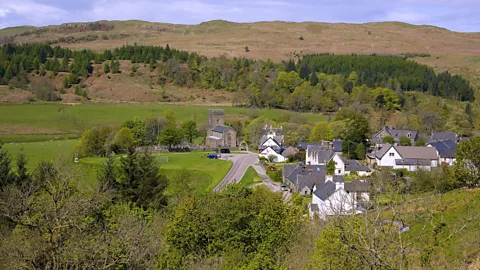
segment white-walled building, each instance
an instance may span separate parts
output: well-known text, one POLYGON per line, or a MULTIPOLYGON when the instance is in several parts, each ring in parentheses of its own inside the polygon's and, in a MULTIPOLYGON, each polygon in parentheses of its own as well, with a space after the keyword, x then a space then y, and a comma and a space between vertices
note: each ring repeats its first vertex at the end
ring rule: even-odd
POLYGON ((325 148, 318 145, 310 145, 307 147, 306 158, 306 165, 327 165, 332 159, 335 163, 335 175, 348 175, 353 172, 355 172, 360 176, 367 176, 371 174, 372 170, 367 166, 362 165, 356 160, 349 160, 340 154, 330 150, 326 150, 325 148))
POLYGON ((436 149, 431 147, 423 147, 401 146, 393 146, 389 144, 385 144, 379 151, 375 153, 375 161, 377 166, 384 167, 390 167, 394 169, 401 169, 403 168, 409 171, 415 171, 419 169, 427 170, 431 170, 432 167, 438 167, 438 157, 436 149))
POLYGON ((367 182, 363 180, 355 180, 351 182, 344 183, 343 178, 338 178, 331 176, 327 176, 324 184, 315 185, 313 189, 312 198, 312 202, 309 206, 310 217, 316 215, 322 219, 326 219, 327 216, 346 215, 361 213, 363 210, 361 203, 369 200, 369 187, 367 182))
POLYGON ((276 158, 272 161, 275 162, 283 162, 287 161, 287 158, 280 154, 276 151, 270 146, 269 146, 259 153, 259 157, 264 157, 268 159, 272 156, 273 156, 276 158))
POLYGON ((436 149, 439 159, 439 164, 442 165, 447 165, 452 166, 456 160, 456 151, 457 145, 455 141, 449 140, 445 140, 447 141, 443 141, 433 142, 428 145, 428 147, 432 147, 436 149))
MULTIPOLYGON (((283 135, 277 135, 276 130, 270 127, 267 134, 263 136, 260 141, 259 150, 259 157, 264 157, 268 159, 270 155, 271 156, 275 156, 275 162, 284 162, 288 159, 281 155, 283 151, 283 142, 284 138, 283 135)), ((267 130, 267 126, 265 129, 267 130)))

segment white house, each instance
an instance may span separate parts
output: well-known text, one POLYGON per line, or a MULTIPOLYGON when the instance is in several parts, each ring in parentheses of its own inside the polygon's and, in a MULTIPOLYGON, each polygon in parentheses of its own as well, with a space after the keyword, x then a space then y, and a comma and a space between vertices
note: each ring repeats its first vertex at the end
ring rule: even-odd
POLYGON ((327 216, 342 215, 348 215, 360 213, 363 211, 362 202, 365 202, 369 200, 368 184, 363 180, 356 180, 349 183, 345 183, 342 178, 336 178, 332 176, 327 176, 324 184, 314 186, 312 196, 312 202, 309 206, 309 210, 310 216, 318 215, 322 219, 326 219, 327 216))
POLYGON ((277 135, 275 130, 271 127, 267 134, 261 137, 260 144, 258 148, 260 153, 259 152, 259 157, 263 157, 267 158, 272 155, 276 157, 274 162, 284 162, 288 159, 281 155, 283 151, 283 135, 277 135))
POLYGON ((270 159, 270 156, 274 156, 275 158, 273 162, 285 162, 287 159, 279 153, 276 151, 270 146, 269 146, 259 153, 259 157, 264 157, 268 159, 270 159))
POLYGON ((447 140, 443 141, 433 142, 428 145, 428 147, 432 147, 436 149, 439 159, 440 164, 443 165, 447 165, 452 166, 456 160, 456 151, 457 145, 455 141, 451 140, 447 140))
POLYGON ((372 170, 367 166, 362 165, 356 160, 349 160, 340 154, 330 150, 326 150, 325 148, 318 145, 310 145, 307 147, 306 158, 306 164, 311 165, 325 165, 332 160, 335 162, 335 175, 348 175, 353 172, 355 172, 360 176, 367 176, 371 174, 372 170))
POLYGON ((419 169, 427 170, 431 170, 432 167, 438 167, 438 157, 437 152, 435 148, 429 147, 396 146, 393 146, 389 144, 385 144, 380 150, 375 153, 375 161, 377 166, 384 167, 391 167, 394 169, 401 169, 403 168, 409 171, 415 171, 419 169))

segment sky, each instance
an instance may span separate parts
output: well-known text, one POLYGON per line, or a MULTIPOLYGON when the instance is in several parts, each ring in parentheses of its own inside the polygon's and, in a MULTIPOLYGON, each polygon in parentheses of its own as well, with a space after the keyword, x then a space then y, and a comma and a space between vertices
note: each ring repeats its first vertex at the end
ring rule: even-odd
POLYGON ((161 22, 185 24, 196 24, 206 21, 221 19, 236 22, 272 21, 276 20, 302 22, 303 21, 360 23, 386 21, 399 21, 414 24, 424 24, 433 25, 461 32, 480 32, 480 0, 325 0, 196 0, 66 0, 0 0, 0 28, 23 25, 45 26, 71 22, 88 22, 102 20, 123 20, 136 19, 155 22, 161 22))

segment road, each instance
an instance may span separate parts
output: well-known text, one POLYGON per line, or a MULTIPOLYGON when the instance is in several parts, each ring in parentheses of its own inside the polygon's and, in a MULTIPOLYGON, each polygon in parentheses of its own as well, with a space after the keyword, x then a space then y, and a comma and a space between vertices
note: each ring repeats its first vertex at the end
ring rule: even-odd
POLYGON ((233 166, 224 178, 212 191, 220 191, 224 189, 228 185, 234 182, 238 183, 242 178, 249 167, 258 162, 258 154, 252 153, 247 154, 223 154, 222 159, 228 160, 232 162, 233 166))
POLYGON ((265 167, 259 164, 258 155, 254 153, 247 154, 225 154, 222 159, 231 161, 234 164, 230 170, 224 178, 213 190, 215 192, 221 191, 227 186, 232 183, 236 182, 237 183, 242 179, 247 170, 251 166, 255 170, 262 181, 261 185, 262 184, 266 186, 271 192, 281 192, 283 197, 287 202, 291 196, 291 192, 282 192, 281 189, 281 184, 276 182, 272 181, 268 175, 266 174, 265 167))

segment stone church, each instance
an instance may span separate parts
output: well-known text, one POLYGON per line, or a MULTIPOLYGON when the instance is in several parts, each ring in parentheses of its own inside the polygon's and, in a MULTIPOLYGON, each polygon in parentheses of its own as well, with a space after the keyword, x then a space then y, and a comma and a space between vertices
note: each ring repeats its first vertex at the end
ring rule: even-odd
POLYGON ((223 110, 208 110, 208 127, 206 139, 206 146, 211 148, 222 147, 237 147, 237 137, 236 139, 237 132, 233 128, 224 125, 224 119, 225 115, 223 110))

